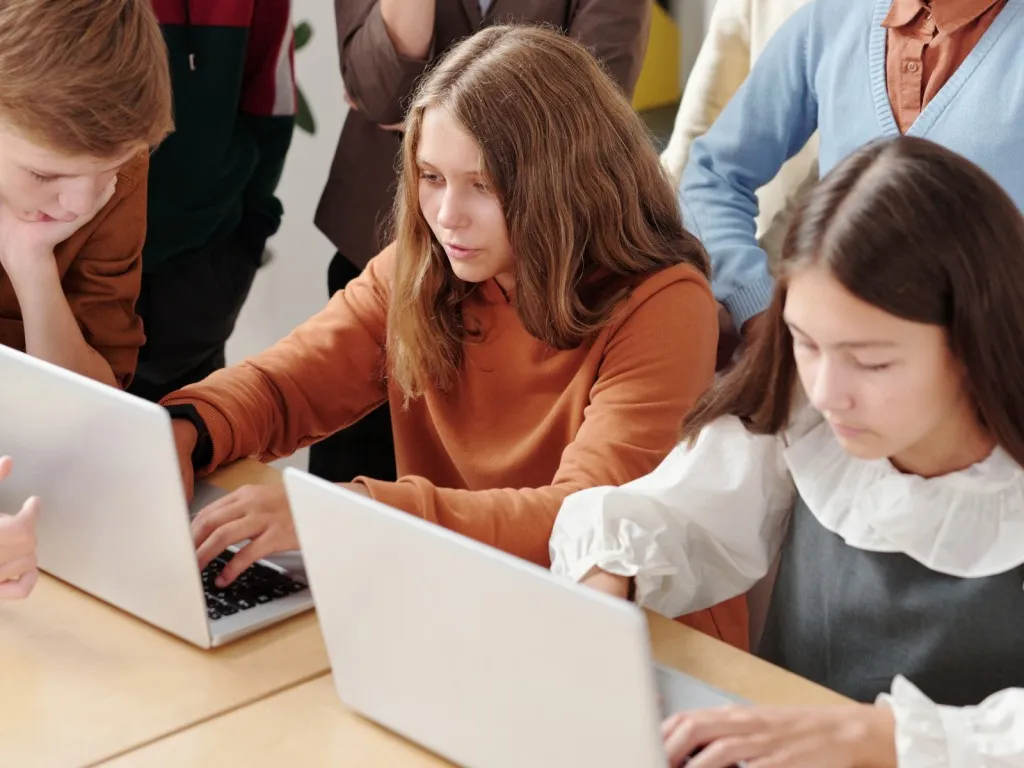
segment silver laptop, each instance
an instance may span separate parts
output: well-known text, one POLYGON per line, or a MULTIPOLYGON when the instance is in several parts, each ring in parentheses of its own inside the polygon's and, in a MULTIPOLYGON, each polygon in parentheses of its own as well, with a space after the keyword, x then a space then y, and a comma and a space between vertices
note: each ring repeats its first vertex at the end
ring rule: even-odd
MULTIPOLYGON (((40 495, 41 509, 37 527, 40 569, 153 625, 204 648, 222 644, 312 607, 308 587, 273 563, 262 562, 246 573, 245 582, 220 591, 212 582, 221 561, 199 574, 169 415, 160 407, 0 345, 0 454, 14 458, 12 475, 0 485, 0 510, 16 510, 28 495, 40 495)), ((195 510, 212 500, 219 491, 209 486, 197 490, 195 510)))
POLYGON ((285 481, 339 697, 353 710, 456 764, 481 768, 501 768, 586 766, 590 768, 652 768, 666 765, 659 729, 663 713, 737 702, 692 678, 652 665, 645 615, 636 606, 562 580, 544 569, 290 468, 285 481))

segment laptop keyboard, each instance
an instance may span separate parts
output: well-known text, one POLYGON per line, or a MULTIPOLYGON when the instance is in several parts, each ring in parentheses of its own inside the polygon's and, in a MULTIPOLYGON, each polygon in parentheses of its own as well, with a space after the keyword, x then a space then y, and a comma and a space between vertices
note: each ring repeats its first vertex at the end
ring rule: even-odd
POLYGON ((202 572, 202 580, 207 606, 208 619, 215 620, 238 613, 306 589, 306 585, 288 577, 273 568, 257 562, 240 575, 238 579, 226 588, 216 587, 215 580, 225 566, 235 553, 227 549, 209 564, 202 572))

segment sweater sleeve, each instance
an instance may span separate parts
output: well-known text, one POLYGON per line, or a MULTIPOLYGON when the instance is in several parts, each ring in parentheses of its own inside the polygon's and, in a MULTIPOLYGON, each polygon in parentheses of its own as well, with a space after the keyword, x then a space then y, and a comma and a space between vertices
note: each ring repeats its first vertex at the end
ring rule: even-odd
POLYGON ((750 46, 751 0, 718 0, 712 12, 707 35, 702 44, 685 87, 669 143, 661 156, 662 162, 674 184, 678 185, 688 158, 692 142, 707 131, 749 74, 751 57, 750 46))
POLYGON ((359 477, 375 499, 526 559, 547 565, 549 536, 562 499, 574 491, 598 485, 618 485, 642 475, 656 467, 675 442, 681 418, 710 383, 713 375, 717 338, 716 307, 705 284, 691 280, 670 283, 637 305, 610 337, 577 434, 564 451, 559 466, 549 486, 534 488, 513 488, 474 491, 438 488, 422 477, 408 476, 393 484, 359 477))
POLYGON ((423 60, 407 58, 397 52, 387 31, 378 0, 334 0, 342 75, 347 94, 367 119, 378 124, 392 124, 400 122, 404 116, 404 106, 411 94, 418 78, 422 75, 433 56, 433 50, 423 60))
POLYGON ((62 283, 66 298, 86 342, 108 362, 119 385, 123 388, 129 385, 135 372, 139 350, 145 340, 142 322, 134 310, 141 287, 142 248, 146 235, 147 181, 149 164, 148 155, 143 153, 119 174, 117 196, 90 224, 90 233, 65 274, 62 283))
POLYGON ((220 466, 243 457, 256 456, 264 462, 286 456, 353 423, 387 399, 384 351, 393 245, 381 254, 372 260, 362 274, 332 298, 327 307, 268 350, 247 362, 215 373, 203 381, 167 396, 163 404, 194 404, 206 424, 213 441, 213 460, 199 472, 203 476, 220 466))
POLYGON ((592 50, 595 57, 601 62, 627 95, 631 97, 641 71, 647 46, 651 19, 651 3, 647 0, 580 0, 567 33, 592 50))
POLYGON ((783 164, 804 146, 817 127, 817 96, 813 86, 810 25, 815 4, 800 8, 771 39, 746 80, 706 134, 693 142, 680 187, 681 203, 688 227, 700 237, 711 256, 715 297, 727 307, 739 326, 766 308, 773 288, 766 255, 756 241, 757 190, 777 175, 783 164))

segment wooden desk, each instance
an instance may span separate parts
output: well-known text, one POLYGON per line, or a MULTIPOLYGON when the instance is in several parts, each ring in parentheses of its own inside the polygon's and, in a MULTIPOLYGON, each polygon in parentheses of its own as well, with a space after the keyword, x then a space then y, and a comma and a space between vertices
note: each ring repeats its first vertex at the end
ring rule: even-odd
MULTIPOLYGON (((302 765, 306 768, 348 766, 363 768, 440 768, 450 764, 348 711, 337 698, 329 674, 171 736, 103 765, 107 768, 157 768, 179 766, 222 768, 226 765, 244 765, 248 768, 302 765)), ((847 702, 845 698, 663 617, 649 615, 650 632, 656 660, 755 702, 766 704, 830 705, 847 702)))
MULTIPOLYGON (((0 767, 82 766, 106 759, 328 672, 329 666, 316 619, 311 612, 215 651, 203 651, 45 575, 29 600, 0 606, 0 767)), ((280 482, 277 471, 247 460, 217 473, 210 481, 229 490, 245 483, 280 482)))

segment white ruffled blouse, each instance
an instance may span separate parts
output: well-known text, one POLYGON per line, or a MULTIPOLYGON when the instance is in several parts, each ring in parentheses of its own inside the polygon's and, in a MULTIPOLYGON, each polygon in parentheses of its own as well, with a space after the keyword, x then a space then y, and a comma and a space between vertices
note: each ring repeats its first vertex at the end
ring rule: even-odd
MULTIPOLYGON (((797 491, 820 523, 853 547, 867 551, 904 553, 934 571, 963 578, 995 575, 1024 564, 1024 469, 1001 449, 967 470, 932 479, 902 474, 886 460, 866 461, 848 455, 816 412, 804 408, 782 436, 751 435, 735 417, 723 418, 705 429, 691 449, 679 445, 654 472, 624 486, 590 488, 567 497, 556 520, 550 546, 553 572, 579 581, 595 566, 610 573, 635 577, 637 602, 670 618, 700 610, 747 591, 766 574, 780 548, 797 491)), ((937 706, 907 680, 898 676, 880 702, 892 707, 897 721, 897 749, 900 768, 1024 768, 1024 689, 1005 689, 973 707, 937 706)))

